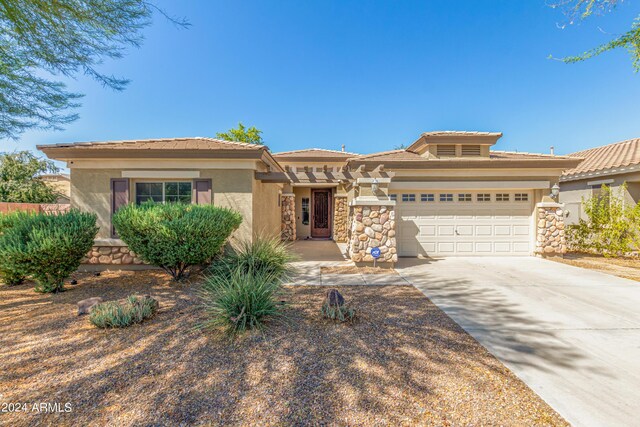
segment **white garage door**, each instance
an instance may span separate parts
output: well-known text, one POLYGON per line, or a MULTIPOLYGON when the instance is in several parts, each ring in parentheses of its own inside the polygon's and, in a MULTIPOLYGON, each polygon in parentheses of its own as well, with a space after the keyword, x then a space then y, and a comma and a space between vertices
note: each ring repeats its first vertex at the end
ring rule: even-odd
POLYGON ((528 192, 489 192, 455 192, 447 191, 411 192, 403 192, 395 195, 397 203, 398 252, 400 256, 415 256, 419 255, 434 256, 501 255, 527 255, 531 252, 532 226, 532 194, 528 192))

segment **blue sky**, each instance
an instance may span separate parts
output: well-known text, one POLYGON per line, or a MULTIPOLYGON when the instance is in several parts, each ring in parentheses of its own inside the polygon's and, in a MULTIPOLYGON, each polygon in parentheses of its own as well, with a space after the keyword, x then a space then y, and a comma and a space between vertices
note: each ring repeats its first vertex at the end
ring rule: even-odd
POLYGON ((158 15, 146 31, 143 48, 130 50, 125 58, 104 64, 103 70, 133 80, 125 92, 111 92, 85 77, 69 82, 70 88, 85 93, 79 119, 61 132, 28 132, 19 142, 1 141, 1 150, 34 149, 36 144, 79 141, 185 136, 212 136, 241 122, 259 127, 272 152, 316 146, 336 150, 344 143, 349 151, 369 153, 413 142, 421 132, 433 130, 469 130, 502 131, 505 135, 494 148, 545 153, 553 145, 560 154, 640 136, 640 74, 634 74, 627 52, 613 52, 580 64, 568 65, 546 58, 582 52, 626 30, 640 11, 640 0, 627 1, 612 14, 561 29, 556 25, 566 20, 560 11, 550 8, 544 0, 510 1, 325 1, 211 1, 159 2, 170 14, 186 17, 193 25, 188 29, 178 29, 158 15))

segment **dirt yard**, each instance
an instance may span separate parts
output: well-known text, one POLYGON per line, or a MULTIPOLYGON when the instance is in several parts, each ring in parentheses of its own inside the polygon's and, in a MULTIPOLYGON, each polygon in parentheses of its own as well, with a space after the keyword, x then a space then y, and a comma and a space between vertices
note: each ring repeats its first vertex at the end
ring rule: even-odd
POLYGON ((640 281, 640 258, 607 258, 600 256, 576 253, 569 253, 563 258, 549 258, 555 261, 564 263, 584 268, 595 270, 636 281, 640 281))
POLYGON ((149 271, 133 273, 78 274, 78 284, 57 295, 35 294, 29 285, 0 289, 0 403, 26 403, 28 412, 0 413, 0 424, 11 426, 52 425, 382 425, 567 425, 565 421, 483 348, 418 291, 410 286, 357 286, 340 288, 346 299, 356 307, 361 320, 353 325, 336 324, 319 318, 320 307, 326 287, 287 287, 283 298, 287 303, 287 322, 275 324, 264 335, 248 334, 232 344, 223 336, 194 329, 204 315, 197 303, 197 284, 172 285, 163 273, 149 271), (133 293, 153 295, 162 304, 158 315, 146 323, 121 330, 96 330, 85 317, 76 317, 76 301, 93 296, 117 299, 133 293), (59 409, 71 412, 33 413, 33 403, 59 403, 59 409))

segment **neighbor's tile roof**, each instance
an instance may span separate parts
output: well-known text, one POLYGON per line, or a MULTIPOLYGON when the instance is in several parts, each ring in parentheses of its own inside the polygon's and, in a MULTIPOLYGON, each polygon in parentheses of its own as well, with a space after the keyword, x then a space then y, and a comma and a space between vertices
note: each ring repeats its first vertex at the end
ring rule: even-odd
POLYGON ((472 131, 428 131, 430 132, 425 132, 420 135, 425 137, 432 136, 502 136, 502 132, 494 132, 472 131))
POLYGON ((320 160, 332 159, 333 158, 338 160, 360 156, 360 154, 342 151, 317 148, 312 148, 308 149, 304 149, 275 153, 273 155, 276 159, 283 160, 301 158, 317 157, 320 160))
POLYGON ((567 170, 563 173, 563 177, 570 177, 581 174, 636 165, 640 164, 640 138, 636 138, 616 143, 590 149, 570 154, 569 156, 584 158, 584 161, 575 168, 567 170))
POLYGON ((98 141, 39 145, 37 149, 48 148, 73 148, 92 149, 143 150, 178 150, 182 149, 195 150, 213 150, 217 149, 226 150, 260 150, 267 147, 261 145, 228 141, 211 138, 201 137, 187 137, 183 138, 171 138, 153 139, 112 141, 96 142, 98 141))
POLYGON ((555 156, 548 154, 526 153, 499 151, 491 151, 488 159, 485 157, 457 157, 441 159, 427 158, 423 157, 419 154, 401 149, 365 155, 350 160, 357 161, 368 161, 372 162, 379 161, 405 161, 410 162, 414 161, 418 162, 429 161, 447 161, 456 160, 469 161, 514 160, 537 160, 560 159, 567 159, 567 156, 555 156))

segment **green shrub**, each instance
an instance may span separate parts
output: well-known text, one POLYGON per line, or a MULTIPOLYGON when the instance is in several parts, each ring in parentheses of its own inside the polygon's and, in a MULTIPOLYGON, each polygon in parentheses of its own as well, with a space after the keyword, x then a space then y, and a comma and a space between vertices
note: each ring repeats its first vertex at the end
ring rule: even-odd
POLYGON ((580 251, 601 254, 605 256, 613 256, 624 255, 639 249, 640 233, 640 205, 629 204, 625 199, 626 183, 615 192, 605 185, 602 186, 600 194, 583 201, 583 207, 588 220, 580 219, 579 223, 567 227, 567 242, 570 249, 580 251))
POLYGON ((209 318, 201 327, 210 328, 221 327, 232 337, 249 329, 263 329, 268 320, 276 318, 281 315, 282 305, 278 302, 278 297, 281 291, 281 281, 273 272, 258 271, 249 273, 241 268, 237 268, 224 274, 214 274, 208 277, 203 286, 201 293, 205 310, 209 318))
POLYGON ((234 271, 238 268, 247 273, 263 273, 272 275, 277 278, 283 280, 290 276, 294 270, 290 263, 298 259, 290 250, 290 245, 282 241, 279 237, 268 237, 263 236, 255 238, 252 242, 248 241, 241 242, 234 248, 229 248, 221 259, 216 260, 210 267, 211 274, 223 274, 234 271))
POLYGON ((122 302, 114 301, 110 301, 98 304, 91 308, 89 319, 92 324, 99 328, 115 328, 126 327, 135 324, 141 323, 145 320, 151 318, 157 311, 159 306, 157 300, 147 296, 143 297, 132 295, 122 302))
MULTIPOLYGON (((20 269, 20 267, 14 263, 12 259, 7 259, 0 263, 0 283, 3 283, 9 286, 19 285, 25 280, 26 276, 20 269)), ((29 216, 33 215, 33 213, 18 211, 17 211, 0 215, 0 234, 1 236, 4 232, 29 216)))
POLYGON ((63 290, 63 281, 79 267, 81 260, 91 248, 98 229, 96 225, 96 215, 82 212, 76 210, 72 210, 67 213, 56 215, 36 214, 26 215, 14 223, 12 227, 5 230, 0 237, 0 271, 9 272, 16 277, 22 277, 31 276, 36 282, 36 292, 58 292, 63 290))
POLYGON ((353 308, 348 305, 336 305, 325 302, 322 307, 321 311, 324 318, 330 319, 335 321, 346 322, 351 322, 355 321, 356 317, 356 312, 353 308))
POLYGON ((164 269, 176 280, 183 279, 191 266, 207 264, 218 253, 232 232, 238 228, 242 221, 241 215, 235 211, 210 205, 156 204, 150 202, 139 205, 130 204, 119 209, 113 218, 113 223, 120 238, 143 260, 164 269))

